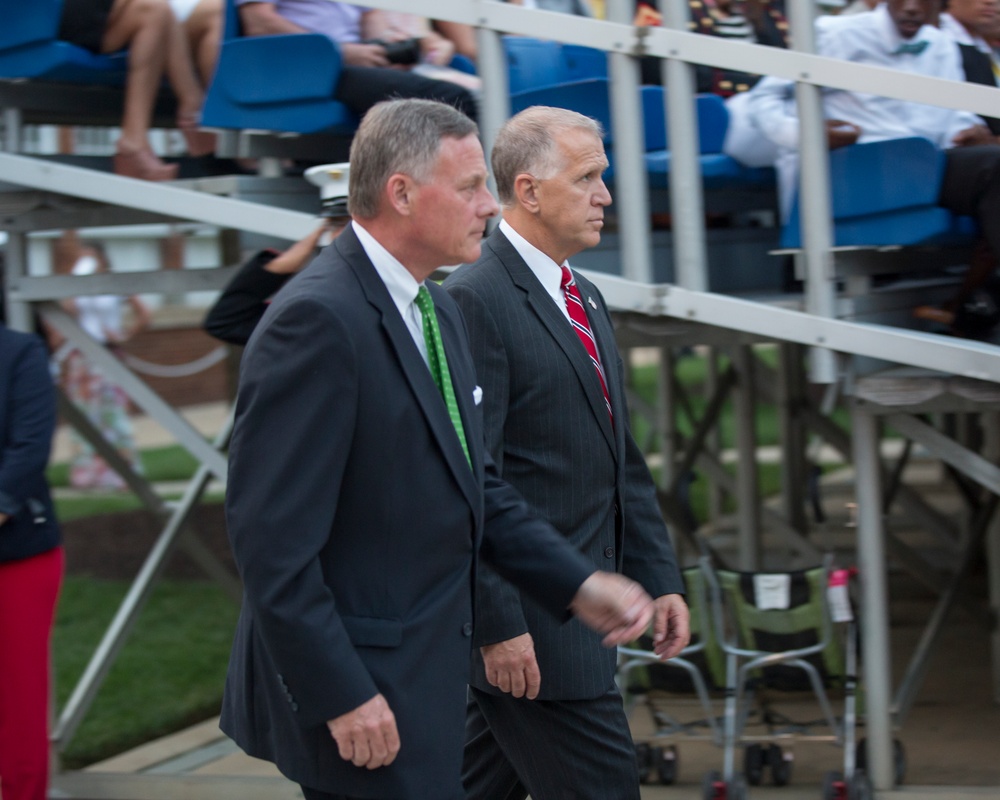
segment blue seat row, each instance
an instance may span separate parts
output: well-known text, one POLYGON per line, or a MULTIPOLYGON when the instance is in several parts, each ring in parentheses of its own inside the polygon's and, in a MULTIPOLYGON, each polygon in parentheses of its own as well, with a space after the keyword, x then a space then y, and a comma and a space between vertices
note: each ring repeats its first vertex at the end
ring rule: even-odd
MULTIPOLYGON (((208 127, 351 135, 359 121, 347 107, 332 98, 342 66, 338 47, 320 34, 243 37, 234 0, 226 0, 225 30, 217 72, 206 98, 202 121, 208 127)), ((910 139, 851 146, 830 154, 836 244, 864 246, 961 243, 967 241, 974 228, 969 219, 959 219, 935 205, 943 170, 943 155, 927 140, 910 139)), ((611 119, 607 58, 602 50, 523 37, 504 37, 513 114, 534 104, 571 108, 602 122, 612 163, 608 178, 614 177, 614 132, 611 119)), ((34 0, 8 4, 4 25, 0 27, 0 78, 121 87, 126 76, 127 54, 98 55, 56 38, 63 0, 34 0)), ((724 102, 712 94, 697 96, 699 159, 706 192, 722 195, 734 189, 774 189, 774 170, 746 168, 721 151, 729 119, 724 102)), ((664 114, 664 88, 644 85, 640 90, 644 121, 644 155, 650 188, 661 191, 669 186, 672 159, 664 114)), ((781 233, 781 245, 792 249, 801 245, 797 202, 781 233)))
POLYGON ((127 54, 123 52, 107 55, 96 55, 85 49, 57 39, 63 0, 30 0, 30 2, 7 3, 4 12, 4 20, 0 30, 0 79, 32 79, 54 82, 121 86, 124 82, 127 66, 127 54))
MULTIPOLYGON (((835 245, 863 247, 931 245, 954 246, 969 244, 977 231, 972 218, 957 216, 937 205, 944 169, 944 154, 931 141, 917 137, 853 145, 830 153, 831 190, 835 245)), ((789 219, 782 232, 781 246, 791 248, 802 246, 798 203, 796 198, 789 219)))

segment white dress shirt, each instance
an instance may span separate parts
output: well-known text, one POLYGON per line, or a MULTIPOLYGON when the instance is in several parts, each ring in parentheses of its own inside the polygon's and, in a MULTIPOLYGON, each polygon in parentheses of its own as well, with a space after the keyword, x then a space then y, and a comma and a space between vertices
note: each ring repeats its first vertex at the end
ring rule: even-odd
POLYGON ((352 226, 373 266, 386 287, 417 347, 425 363, 429 364, 427 350, 423 330, 423 318, 419 308, 415 303, 415 299, 422 284, 417 282, 413 275, 366 230, 356 220, 352 220, 352 226))
MULTIPOLYGON (((959 51, 951 39, 932 26, 923 26, 911 42, 927 42, 927 46, 921 54, 899 54, 897 49, 904 43, 885 6, 881 5, 872 12, 845 17, 825 17, 817 20, 817 54, 859 63, 890 67, 906 72, 959 81, 965 81, 959 51)), ((826 118, 848 121, 862 128, 861 143, 921 135, 943 148, 952 146, 952 138, 960 131, 982 122, 971 113, 907 101, 835 89, 825 89, 823 95, 826 118)), ((787 80, 767 78, 752 90, 751 112, 759 129, 780 147, 794 149, 798 144, 798 120, 788 115, 786 99, 794 90, 794 84, 787 80)))
MULTIPOLYGON (((817 54, 853 62, 893 68, 901 71, 963 82, 964 77, 959 50, 954 41, 935 27, 924 25, 909 43, 927 42, 925 49, 919 54, 897 52, 904 42, 883 3, 873 11, 844 17, 820 17, 816 23, 817 54)), ((824 116, 856 124, 861 130, 860 143, 918 136, 928 139, 941 148, 951 147, 954 136, 960 131, 982 123, 981 119, 972 113, 869 94, 835 89, 823 89, 824 116)), ((778 147, 781 153, 777 162, 782 209, 787 216, 789 198, 797 180, 797 156, 799 125, 794 106, 788 102, 794 95, 794 81, 769 77, 759 82, 750 93, 750 114, 758 130, 778 147)))
POLYGON ((516 232, 511 225, 502 219, 499 225, 500 231, 504 234, 515 249, 569 322, 571 321, 566 305, 565 295, 562 289, 562 267, 516 232))

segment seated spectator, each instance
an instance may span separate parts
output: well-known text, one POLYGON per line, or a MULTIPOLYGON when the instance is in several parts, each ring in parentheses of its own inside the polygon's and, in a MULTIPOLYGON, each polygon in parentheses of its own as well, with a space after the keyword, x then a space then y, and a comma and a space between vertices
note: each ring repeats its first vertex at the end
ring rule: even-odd
POLYGON ((370 38, 381 41, 419 41, 419 54, 411 69, 413 73, 440 80, 446 80, 464 87, 478 97, 482 87, 481 80, 475 75, 451 67, 455 52, 455 44, 449 39, 432 29, 430 19, 414 14, 381 10, 370 12, 366 25, 366 33, 370 38))
MULTIPOLYGON (((916 136, 927 138, 945 151, 947 162, 938 204, 958 214, 975 216, 986 240, 986 258, 970 269, 958 303, 995 269, 1000 248, 1000 146, 980 118, 973 114, 914 102, 830 88, 823 96, 830 146, 916 136)), ((817 52, 821 55, 935 77, 960 81, 964 79, 959 53, 952 40, 932 25, 940 11, 940 0, 890 0, 870 13, 843 17, 825 17, 817 22, 817 52)), ((767 77, 750 92, 750 111, 754 125, 783 151, 778 163, 785 209, 796 183, 799 123, 788 100, 794 93, 794 82, 767 77)))
MULTIPOLYGON (((949 0, 947 12, 940 14, 939 28, 956 42, 960 50, 964 75, 969 82, 997 87, 998 64, 990 46, 982 35, 1000 16, 1000 0, 949 0)), ((1000 119, 989 117, 983 119, 994 135, 1000 136, 1000 119)))
POLYGON ((447 81, 441 81, 416 74, 397 62, 393 64, 387 43, 367 41, 376 38, 369 29, 377 27, 378 17, 376 12, 347 3, 324 0, 277 0, 271 3, 260 0, 236 0, 245 34, 252 36, 310 32, 322 33, 340 46, 343 65, 333 97, 361 116, 376 103, 390 97, 435 99, 452 105, 473 118, 477 117, 474 97, 467 89, 447 81))
MULTIPOLYGON (((784 48, 788 46, 788 23, 780 9, 767 0, 689 0, 690 31, 732 40, 784 48)), ((760 79, 760 75, 705 65, 696 65, 696 92, 711 93, 726 98, 748 91, 760 79)), ((643 58, 642 63, 642 83, 647 84, 661 84, 660 58, 643 58)), ((662 25, 661 14, 646 3, 640 2, 633 22, 638 25, 662 25)))
POLYGON ((194 60, 202 85, 207 88, 213 77, 218 58, 224 25, 224 0, 169 0, 171 7, 187 38, 190 52, 194 60))
POLYGON ((65 0, 60 23, 59 38, 81 46, 95 53, 111 53, 128 48, 128 69, 121 131, 114 159, 114 169, 117 174, 148 180, 170 180, 176 177, 178 166, 164 163, 152 152, 148 137, 156 97, 165 74, 178 99, 177 124, 184 135, 191 155, 203 155, 211 151, 214 141, 210 135, 197 129, 204 96, 204 92, 195 74, 186 40, 178 22, 166 0, 65 0))

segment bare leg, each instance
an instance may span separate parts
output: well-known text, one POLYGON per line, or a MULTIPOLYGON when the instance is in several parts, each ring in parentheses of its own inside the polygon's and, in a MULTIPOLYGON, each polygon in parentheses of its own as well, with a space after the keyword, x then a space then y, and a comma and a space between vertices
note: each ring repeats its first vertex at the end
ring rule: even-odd
POLYGON ((205 88, 210 84, 215 71, 222 38, 224 22, 224 9, 222 0, 201 0, 184 23, 184 27, 202 84, 205 88))
POLYGON ((163 164, 152 152, 149 145, 148 134, 154 104, 166 63, 166 49, 172 12, 163 0, 114 0, 102 42, 102 52, 113 52, 128 47, 129 59, 121 132, 117 148, 115 170, 121 174, 155 180, 169 180, 176 175, 177 167, 163 164))

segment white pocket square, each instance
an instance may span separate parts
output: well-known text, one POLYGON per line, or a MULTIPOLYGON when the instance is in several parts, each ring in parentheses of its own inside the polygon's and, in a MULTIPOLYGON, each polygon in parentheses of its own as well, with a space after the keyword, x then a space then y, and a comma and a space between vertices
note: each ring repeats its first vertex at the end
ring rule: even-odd
POLYGON ((482 402, 483 392, 481 387, 477 385, 473 390, 473 396, 474 404, 478 406, 482 402))

